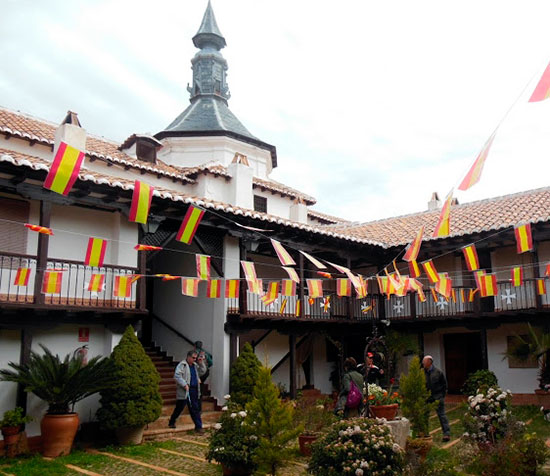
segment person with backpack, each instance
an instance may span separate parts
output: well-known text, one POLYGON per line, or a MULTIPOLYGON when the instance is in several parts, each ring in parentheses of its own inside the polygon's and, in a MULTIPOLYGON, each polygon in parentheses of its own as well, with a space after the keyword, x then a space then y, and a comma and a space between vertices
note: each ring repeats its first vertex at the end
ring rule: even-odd
POLYGON ((350 417, 350 412, 355 413, 359 416, 363 405, 363 392, 364 380, 362 375, 356 370, 357 366, 356 360, 352 357, 348 357, 344 362, 344 374, 342 378, 342 386, 335 409, 335 413, 339 415, 343 414, 344 418, 350 417))

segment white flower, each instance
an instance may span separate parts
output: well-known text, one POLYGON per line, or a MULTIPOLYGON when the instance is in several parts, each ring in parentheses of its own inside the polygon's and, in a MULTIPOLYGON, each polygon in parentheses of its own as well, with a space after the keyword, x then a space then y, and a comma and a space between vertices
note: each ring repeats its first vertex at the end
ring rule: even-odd
POLYGON ((226 394, 225 396, 224 394, 224 398, 225 400, 229 400, 231 398, 230 394, 226 394))
POLYGON ((227 406, 223 406, 221 410, 223 411, 227 411, 228 409, 228 407, 227 406))
POLYGON ((238 415, 235 413, 231 413, 230 417, 233 418, 234 418, 238 415))
POLYGON ((237 414, 240 416, 244 418, 245 416, 246 418, 247 413, 245 411, 241 411, 237 414))
POLYGON ((364 473, 362 469, 358 468, 360 469, 356 469, 355 474, 357 476, 363 476, 364 473))
POLYGON ((214 426, 215 429, 217 430, 221 429, 222 425, 220 423, 216 423, 214 426))
POLYGON ((251 435, 250 438, 252 440, 256 440, 259 438, 255 435, 251 435))

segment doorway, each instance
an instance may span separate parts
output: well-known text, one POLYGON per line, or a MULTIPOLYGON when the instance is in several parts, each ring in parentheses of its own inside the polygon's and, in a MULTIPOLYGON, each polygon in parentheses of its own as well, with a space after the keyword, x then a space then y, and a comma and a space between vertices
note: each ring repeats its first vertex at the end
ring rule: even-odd
POLYGON ((477 332, 469 333, 457 333, 447 334, 443 336, 446 375, 448 386, 448 393, 453 394, 459 394, 468 374, 474 372, 483 368, 483 364, 481 348, 481 334, 477 332))

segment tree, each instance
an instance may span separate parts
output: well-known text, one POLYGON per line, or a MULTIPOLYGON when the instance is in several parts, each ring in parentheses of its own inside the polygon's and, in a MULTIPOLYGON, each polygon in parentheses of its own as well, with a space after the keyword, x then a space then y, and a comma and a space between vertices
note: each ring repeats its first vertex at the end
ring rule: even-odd
POLYGON ((255 354, 251 345, 247 342, 244 346, 238 357, 234 362, 231 368, 230 375, 231 399, 234 402, 244 407, 252 398, 254 388, 258 378, 258 374, 261 367, 261 363, 255 354))
POLYGON ((272 382, 270 369, 262 366, 259 371, 258 380, 254 390, 254 399, 247 406, 247 422, 255 428, 259 444, 252 459, 259 465, 259 470, 274 475, 285 459, 289 458, 293 449, 288 447, 288 443, 299 435, 304 430, 301 426, 295 427, 293 421, 293 407, 288 403, 284 403, 280 400, 278 387, 272 382))

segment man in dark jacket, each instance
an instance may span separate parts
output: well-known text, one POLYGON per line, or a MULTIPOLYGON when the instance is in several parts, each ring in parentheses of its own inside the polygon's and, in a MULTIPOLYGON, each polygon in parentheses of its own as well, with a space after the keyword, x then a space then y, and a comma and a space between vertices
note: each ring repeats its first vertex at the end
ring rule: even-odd
POLYGON ((438 401, 438 405, 436 409, 443 433, 443 441, 450 441, 450 426, 445 411, 445 396, 447 392, 447 384, 445 376, 442 371, 433 366, 433 357, 427 354, 423 359, 422 363, 426 378, 426 387, 432 393, 428 401, 431 402, 438 401))

